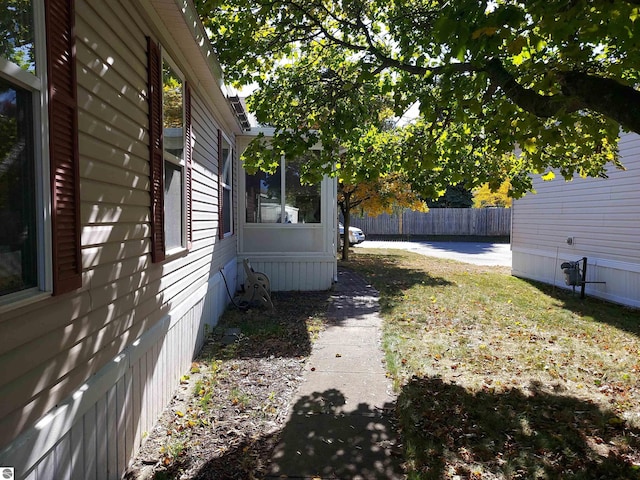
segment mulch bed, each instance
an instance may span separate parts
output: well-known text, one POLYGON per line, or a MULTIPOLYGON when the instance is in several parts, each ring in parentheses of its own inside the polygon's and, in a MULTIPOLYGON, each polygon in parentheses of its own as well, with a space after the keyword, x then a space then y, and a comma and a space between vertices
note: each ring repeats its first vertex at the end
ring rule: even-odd
POLYGON ((329 292, 314 293, 274 294, 274 311, 254 310, 241 312, 233 308, 227 311, 192 365, 191 372, 185 372, 177 391, 154 428, 147 437, 125 476, 126 480, 169 479, 257 479, 264 477, 274 448, 287 418, 290 403, 301 380, 305 363, 315 337, 324 327, 329 292))

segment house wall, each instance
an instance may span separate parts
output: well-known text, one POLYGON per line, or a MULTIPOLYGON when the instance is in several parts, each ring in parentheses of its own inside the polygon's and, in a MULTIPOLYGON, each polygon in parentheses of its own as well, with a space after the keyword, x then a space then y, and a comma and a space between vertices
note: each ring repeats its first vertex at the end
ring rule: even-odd
POLYGON ((624 134, 619 142, 621 160, 627 171, 610 168, 607 179, 591 179, 575 178, 571 183, 558 178, 546 183, 538 179, 533 183, 537 194, 529 194, 514 203, 512 215, 512 271, 514 275, 557 285, 564 286, 564 277, 560 267, 562 262, 587 257, 587 281, 603 281, 607 284, 586 284, 587 294, 623 304, 640 307, 640 193, 638 186, 640 179, 640 136, 633 134, 624 134), (573 240, 570 246, 567 241, 568 237, 573 240))
POLYGON ((83 287, 73 293, 56 297, 41 295, 24 304, 5 307, 0 312, 0 413, 0 465, 16 467, 16 478, 63 479, 120 478, 135 450, 167 404, 178 381, 203 343, 206 326, 214 326, 229 300, 223 283, 221 269, 232 285, 236 282, 236 236, 218 239, 218 127, 233 140, 239 128, 219 113, 229 105, 220 105, 208 85, 218 86, 216 79, 195 76, 208 71, 196 41, 178 43, 171 37, 191 25, 184 21, 176 1, 76 0, 77 72, 78 88, 83 287), (193 168, 193 247, 159 264, 151 264, 146 35, 162 42, 192 85, 193 168))

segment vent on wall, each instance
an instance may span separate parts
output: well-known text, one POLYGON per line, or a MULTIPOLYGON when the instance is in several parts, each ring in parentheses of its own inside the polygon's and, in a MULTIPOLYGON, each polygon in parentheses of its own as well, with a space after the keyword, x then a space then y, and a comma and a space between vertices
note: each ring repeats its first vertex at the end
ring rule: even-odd
POLYGON ((246 111, 243 100, 238 96, 229 96, 228 99, 240 124, 244 130, 249 130, 251 127, 246 111))

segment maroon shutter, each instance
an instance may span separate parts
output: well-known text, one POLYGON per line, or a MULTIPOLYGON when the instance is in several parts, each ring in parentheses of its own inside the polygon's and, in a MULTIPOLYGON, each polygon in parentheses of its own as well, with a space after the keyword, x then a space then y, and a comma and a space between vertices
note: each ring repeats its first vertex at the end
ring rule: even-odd
POLYGON ((164 209, 164 186, 163 143, 162 134, 163 130, 162 115, 162 59, 159 45, 147 36, 148 50, 148 92, 149 114, 150 179, 151 209, 151 244, 152 262, 162 262, 165 258, 164 209))
POLYGON ((219 238, 223 240, 225 232, 223 208, 224 194, 224 189, 223 182, 224 184, 223 171, 224 163, 223 152, 223 141, 221 129, 218 129, 218 177, 219 181, 218 190, 218 220, 219 238))
POLYGON ((189 85, 185 83, 185 133, 185 177, 186 183, 185 187, 186 193, 186 229, 187 249, 191 250, 193 237, 192 230, 192 150, 191 111, 191 90, 189 85))
POLYGON ((51 216, 52 228, 53 292, 55 296, 82 287, 82 267, 81 263, 79 171, 77 91, 75 57, 74 0, 50 0, 45 2, 46 41, 47 47, 47 71, 49 86, 49 138, 52 208, 51 216))

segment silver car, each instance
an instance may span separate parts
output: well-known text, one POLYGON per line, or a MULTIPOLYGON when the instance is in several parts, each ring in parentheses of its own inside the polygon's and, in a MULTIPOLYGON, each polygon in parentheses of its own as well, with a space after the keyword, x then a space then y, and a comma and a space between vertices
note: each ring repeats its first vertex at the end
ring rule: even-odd
MULTIPOLYGON (((352 246, 360 243, 365 240, 365 235, 361 229, 356 227, 350 226, 349 229, 349 245, 352 246)), ((339 226, 339 231, 341 239, 344 238, 344 226, 340 221, 339 226)))

